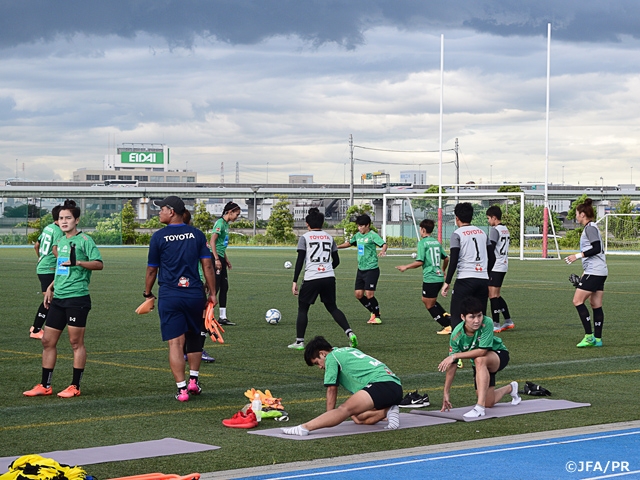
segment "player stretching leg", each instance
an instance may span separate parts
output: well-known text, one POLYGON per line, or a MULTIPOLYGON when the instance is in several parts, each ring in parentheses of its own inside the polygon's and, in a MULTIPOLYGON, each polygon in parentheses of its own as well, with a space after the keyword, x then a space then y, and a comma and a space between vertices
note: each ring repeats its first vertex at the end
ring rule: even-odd
POLYGON ((509 353, 500 338, 493 336, 492 319, 483 315, 481 302, 472 296, 461 301, 460 308, 462 322, 453 331, 450 338, 450 353, 438 366, 439 372, 447 372, 444 387, 443 403, 441 411, 447 411, 451 409, 450 392, 452 384, 456 374, 456 362, 461 359, 470 359, 473 366, 474 382, 477 398, 477 403, 472 410, 464 414, 464 417, 471 418, 485 416, 485 409, 492 407, 501 400, 504 395, 510 394, 512 398, 511 404, 516 405, 520 403, 521 398, 518 394, 518 383, 514 381, 507 385, 497 389, 495 387, 497 373, 506 367, 509 361, 509 353))
POLYGON ((399 271, 403 272, 409 269, 417 268, 421 267, 423 275, 422 296, 422 301, 428 311, 435 321, 439 323, 443 328, 436 333, 441 334, 451 334, 451 321, 450 316, 437 301, 437 297, 444 281, 444 276, 443 271, 448 267, 449 259, 440 243, 431 236, 435 226, 434 221, 429 219, 424 219, 420 224, 420 229, 421 239, 418 244, 417 249, 417 255, 415 261, 407 265, 395 266, 399 271), (443 261, 442 268, 440 266, 440 261, 443 261))
POLYGON ((297 248, 298 254, 294 274, 292 289, 293 295, 298 297, 298 312, 296 324, 296 341, 287 347, 297 350, 304 350, 304 338, 308 322, 308 312, 310 307, 319 296, 326 309, 343 330, 349 339, 351 346, 355 348, 358 344, 356 335, 352 331, 344 313, 336 306, 336 285, 334 269, 338 266, 340 261, 336 244, 331 235, 323 231, 324 215, 316 208, 311 208, 305 220, 309 231, 300 237, 297 248), (298 290, 298 279, 304 265, 305 267, 304 281, 302 287, 298 290))
POLYGON ((369 215, 364 214, 357 217, 356 221, 358 232, 351 239, 338 246, 338 249, 347 248, 351 246, 357 246, 358 252, 358 269, 355 284, 355 296, 360 302, 371 314, 367 323, 372 324, 381 324, 379 304, 375 296, 375 292, 380 273, 378 262, 378 257, 386 256, 387 245, 385 241, 375 232, 371 230, 372 221, 369 215), (376 255, 376 246, 381 247, 381 251, 376 255))
POLYGON ((573 303, 577 310, 583 325, 585 333, 583 340, 576 345, 580 348, 587 347, 602 347, 602 332, 604 317, 602 306, 604 285, 608 275, 608 270, 600 232, 594 221, 595 213, 592 204, 592 199, 588 198, 576 207, 576 221, 585 226, 580 239, 580 253, 566 257, 565 261, 570 264, 581 257, 584 271, 573 298, 573 303), (588 310, 584 303, 588 298, 593 311, 593 331, 591 325, 591 321, 588 310))
POLYGON ((324 384, 327 388, 326 397, 326 412, 306 423, 294 427, 282 428, 283 433, 290 435, 307 436, 313 430, 335 426, 350 417, 355 424, 373 425, 386 418, 388 422, 386 429, 397 429, 400 424, 398 404, 402 401, 402 388, 400 380, 386 365, 354 348, 334 348, 322 337, 316 337, 305 347, 304 358, 309 367, 315 365, 324 371, 324 384), (346 401, 336 408, 339 384, 353 394, 346 401))
POLYGON ((494 332, 497 333, 511 329, 515 327, 510 315, 508 307, 505 301, 501 295, 501 287, 508 270, 508 252, 510 241, 509 229, 501 223, 502 212, 499 206, 491 206, 486 212, 487 219, 490 226, 489 239, 495 255, 496 260, 492 268, 489 273, 489 297, 494 327, 494 332), (504 314, 505 322, 501 327, 500 323, 500 314, 504 314))

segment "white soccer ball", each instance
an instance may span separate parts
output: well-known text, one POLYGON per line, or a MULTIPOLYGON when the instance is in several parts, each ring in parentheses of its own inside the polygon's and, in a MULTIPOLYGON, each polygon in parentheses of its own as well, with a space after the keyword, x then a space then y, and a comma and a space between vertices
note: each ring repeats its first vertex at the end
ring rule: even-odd
POLYGON ((411 254, 411 257, 415 259, 417 256, 417 252, 416 254, 415 252, 411 254))
POLYGON ((281 319, 281 313, 279 310, 275 309, 269 309, 266 313, 265 318, 266 322, 270 324, 275 325, 279 323, 281 319))
POLYGON ((292 263, 290 261, 286 261, 284 264, 284 268, 287 269, 293 268, 292 267, 292 263))

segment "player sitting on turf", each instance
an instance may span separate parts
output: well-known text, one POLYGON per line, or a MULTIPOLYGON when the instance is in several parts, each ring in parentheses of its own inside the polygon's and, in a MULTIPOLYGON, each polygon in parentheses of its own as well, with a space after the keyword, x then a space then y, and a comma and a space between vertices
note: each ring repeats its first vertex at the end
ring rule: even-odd
POLYGON ((509 353, 500 338, 494 336, 492 319, 483 315, 481 302, 474 297, 468 297, 460 303, 460 309, 462 321, 453 331, 450 338, 450 353, 438 366, 439 371, 446 372, 444 388, 443 403, 441 411, 449 411, 452 407, 450 400, 450 391, 457 369, 456 363, 460 359, 470 359, 473 366, 474 381, 477 397, 477 405, 463 416, 469 418, 485 416, 485 408, 490 408, 500 401, 505 394, 509 393, 512 398, 511 404, 516 405, 522 400, 518 394, 518 383, 514 381, 496 390, 495 385, 495 374, 506 367, 509 361, 509 353))
POLYGON ((402 400, 402 388, 400 380, 386 365, 353 347, 333 348, 324 337, 318 336, 308 343, 304 352, 305 361, 310 366, 316 365, 324 371, 324 383, 327 388, 326 399, 326 412, 310 421, 301 425, 281 429, 285 434, 305 436, 312 430, 336 426, 351 416, 355 424, 371 425, 387 418, 388 424, 387 429, 397 429, 399 425, 399 410, 398 405, 402 400), (338 384, 354 394, 336 408, 338 384))
POLYGON ((438 294, 444 283, 444 276, 443 271, 448 267, 449 259, 441 245, 436 239, 431 237, 435 225, 433 220, 425 219, 420 223, 420 231, 421 239, 418 244, 416 260, 408 265, 395 266, 399 271, 403 272, 409 269, 417 268, 421 267, 423 275, 422 294, 422 301, 428 311, 435 321, 439 323, 443 328, 436 333, 445 335, 451 333, 451 327, 450 316, 437 301, 438 294), (443 262, 442 268, 440 268, 441 259, 443 262))

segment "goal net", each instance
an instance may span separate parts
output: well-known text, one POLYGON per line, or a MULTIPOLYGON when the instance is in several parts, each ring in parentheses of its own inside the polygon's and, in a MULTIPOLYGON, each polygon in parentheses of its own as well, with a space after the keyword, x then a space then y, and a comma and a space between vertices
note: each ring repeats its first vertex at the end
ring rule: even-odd
MULTIPOLYGON (((451 235, 456 228, 454 210, 455 205, 460 202, 470 202, 475 209, 472 224, 490 232, 486 216, 486 209, 496 204, 503 212, 502 222, 510 230, 510 245, 509 256, 513 258, 526 259, 543 259, 543 216, 544 202, 540 195, 533 195, 522 192, 497 193, 495 192, 463 191, 458 193, 450 192, 442 193, 442 244, 448 250, 451 235)), ((433 236, 437 238, 438 225, 438 194, 388 193, 383 196, 383 211, 388 213, 383 217, 382 234, 390 247, 399 248, 414 252, 420 236, 419 225, 424 218, 432 219, 436 224, 433 236)), ((560 253, 553 223, 554 215, 550 211, 547 258, 560 258, 560 253)))
POLYGON ((640 254, 640 214, 624 214, 608 213, 597 221, 603 237, 605 254, 609 255, 624 254, 631 254, 636 255, 640 254))

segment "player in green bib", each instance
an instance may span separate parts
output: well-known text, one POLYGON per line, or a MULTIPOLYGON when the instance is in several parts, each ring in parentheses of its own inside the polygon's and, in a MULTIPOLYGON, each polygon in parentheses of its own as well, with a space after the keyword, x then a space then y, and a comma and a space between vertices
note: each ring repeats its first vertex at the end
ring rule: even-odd
MULTIPOLYGON (((51 211, 54 222, 45 227, 35 243, 34 248, 38 257, 38 261, 36 270, 41 286, 41 290, 44 295, 49 285, 54 281, 56 265, 57 251, 57 241, 64 235, 58 225, 58 219, 61 206, 57 205, 51 211)), ((48 311, 43 301, 39 307, 30 331, 30 338, 41 339, 44 334, 43 327, 48 311)))
POLYGON ((378 261, 378 257, 385 256, 387 249, 387 244, 375 231, 371 230, 372 221, 369 215, 364 214, 357 217, 356 221, 358 232, 352 237, 350 241, 346 241, 337 247, 339 249, 347 248, 351 246, 357 246, 358 269, 355 284, 355 296, 360 302, 371 314, 367 323, 372 324, 381 324, 379 303, 375 297, 375 292, 380 273, 378 261), (377 247, 381 247, 380 252, 377 252, 377 247))
POLYGON ((399 425, 399 410, 398 405, 402 399, 402 388, 400 379, 383 363, 355 348, 347 347, 334 349, 322 336, 314 338, 306 345, 304 355, 306 363, 310 366, 316 365, 324 371, 324 383, 327 388, 326 399, 326 412, 306 423, 293 427, 281 429, 286 434, 304 436, 317 429, 336 426, 350 417, 355 424, 373 425, 387 418, 388 424, 385 429, 397 429, 399 425), (338 389, 340 385, 353 394, 346 401, 336 408, 338 389))
POLYGON ((477 398, 477 403, 473 409, 463 415, 470 418, 485 416, 485 408, 491 408, 503 398, 508 392, 511 396, 513 405, 519 404, 521 399, 518 393, 518 382, 514 382, 495 390, 495 374, 507 366, 509 359, 509 353, 499 337, 494 336, 492 318, 483 315, 481 301, 474 297, 467 297, 460 303, 461 321, 453 330, 450 339, 450 354, 438 365, 438 370, 446 373, 442 411, 449 411, 452 407, 450 400, 450 391, 457 369, 457 360, 462 359, 470 359, 473 366, 474 380, 477 398))
POLYGON ((227 256, 226 252, 229 241, 229 224, 237 219, 241 213, 241 209, 235 202, 228 202, 225 206, 221 217, 215 223, 212 231, 211 242, 211 247, 214 257, 214 267, 216 278, 216 294, 218 295, 219 309, 219 315, 218 322, 222 325, 236 325, 227 319, 227 314, 226 310, 229 285, 227 270, 231 270, 232 266, 227 256))
POLYGON ((46 326, 42 340, 43 347, 42 362, 42 383, 23 393, 27 397, 52 395, 51 380, 57 357, 57 343, 66 325, 73 352, 73 374, 71 386, 58 393, 58 397, 69 398, 80 395, 80 383, 86 362, 86 352, 84 341, 86 323, 91 304, 88 287, 93 270, 103 270, 103 264, 100 253, 92 238, 77 229, 81 212, 74 201, 66 200, 59 212, 59 226, 64 235, 57 243, 58 256, 56 265, 54 282, 47 288, 44 298, 44 304, 49 310, 46 320, 46 326))
POLYGON ((403 272, 407 270, 421 267, 423 275, 422 296, 422 301, 432 318, 443 327, 437 334, 451 334, 451 325, 450 316, 440 304, 437 300, 438 294, 444 283, 444 272, 448 265, 449 259, 442 246, 438 240, 430 236, 435 226, 434 220, 424 219, 420 224, 420 230, 421 238, 417 246, 417 254, 414 262, 406 265, 396 266, 399 271, 403 272))

